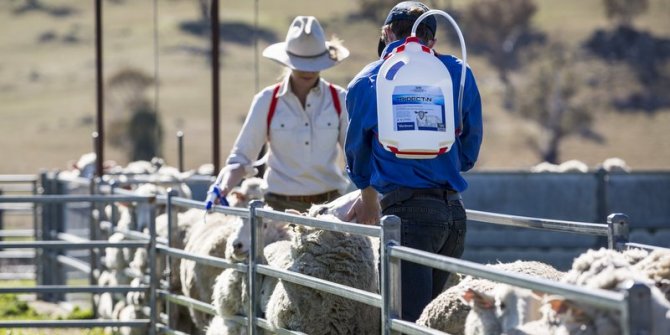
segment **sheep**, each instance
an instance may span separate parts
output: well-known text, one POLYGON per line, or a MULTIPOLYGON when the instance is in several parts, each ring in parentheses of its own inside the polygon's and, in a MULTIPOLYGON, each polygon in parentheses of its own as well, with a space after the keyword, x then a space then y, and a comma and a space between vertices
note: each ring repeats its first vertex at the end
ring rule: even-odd
MULTIPOLYGON (((217 278, 213 290, 212 298, 215 309, 219 315, 223 316, 242 315, 246 315, 246 305, 248 301, 248 293, 246 289, 246 282, 247 274, 233 269, 225 269, 217 278)), ((288 269, 293 260, 290 251, 291 245, 290 241, 285 240, 281 240, 270 244, 264 248, 264 258, 270 266, 281 269, 288 269)), ((274 277, 263 277, 261 284, 261 311, 265 313, 267 303, 277 281, 274 277)))
POLYGON ((615 157, 611 158, 608 158, 602 162, 601 166, 605 171, 610 172, 619 172, 630 173, 632 169, 628 165, 623 159, 615 157))
MULTIPOLYGON (((279 280, 267 304, 266 318, 274 327, 314 334, 336 333, 341 334, 374 334, 380 332, 379 309, 344 298, 279 280)), ((291 253, 293 261, 288 270, 371 292, 377 292, 377 281, 370 240, 362 236, 307 227, 296 226, 296 232, 291 241, 291 253)), ((338 221, 334 216, 321 216, 322 219, 338 221)))
MULTIPOLYGON (((123 295, 119 293, 113 294, 109 292, 104 292, 98 295, 94 295, 94 302, 95 302, 97 314, 102 318, 107 319, 112 319, 114 307, 116 302, 124 299, 123 295)), ((130 282, 130 278, 121 271, 113 270, 109 271, 105 270, 99 274, 97 282, 98 286, 109 286, 128 285, 130 282)))
POLYGON ((611 249, 602 248, 597 250, 588 250, 584 253, 580 255, 574 260, 571 268, 563 279, 564 282, 583 286, 594 276, 608 268, 626 268, 638 263, 647 255, 647 252, 641 249, 630 249, 621 253, 611 249))
MULTIPOLYGON (((635 272, 633 267, 618 267, 612 265, 597 273, 593 273, 590 278, 578 277, 584 280, 583 285, 589 288, 612 290, 619 290, 627 287, 629 283, 636 282, 647 285, 651 292, 650 308, 651 312, 651 335, 670 334, 670 303, 652 281, 635 272)), ((581 329, 589 329, 594 334, 600 335, 621 333, 620 324, 620 315, 617 311, 600 309, 577 302, 567 301, 560 298, 555 298, 550 302, 556 313, 561 327, 568 330, 581 329)), ((573 277, 565 277, 568 283, 573 277)))
MULTIPOLYGON (((562 280, 566 283, 600 289, 615 290, 620 288, 628 282, 633 281, 644 283, 649 286, 652 294, 653 329, 652 334, 670 334, 670 321, 667 317, 670 309, 670 304, 662 291, 658 288, 654 271, 644 271, 658 265, 658 269, 664 267, 663 262, 658 261, 664 257, 658 257, 664 252, 653 253, 645 257, 646 251, 638 249, 631 249, 620 252, 604 248, 597 250, 589 250, 575 259, 571 269, 562 280)), ((555 298, 550 302, 556 312, 563 328, 568 329, 588 329, 598 335, 602 334, 619 333, 619 321, 620 315, 615 311, 602 310, 576 302, 566 301, 560 298, 555 298)))
MULTIPOLYGON (((222 258, 225 257, 226 244, 230 235, 235 231, 236 227, 242 225, 242 219, 238 217, 225 215, 218 213, 208 213, 206 221, 197 224, 193 226, 186 242, 184 251, 198 255, 204 255, 222 258)), ((221 272, 220 268, 199 264, 194 261, 182 258, 180 266, 180 279, 182 288, 182 292, 185 296, 202 301, 209 301, 212 295, 212 289, 216 276, 221 272)), ((192 318, 197 328, 202 329, 209 323, 210 317, 207 315, 192 308, 189 309, 192 318)))
POLYGON ((565 173, 574 172, 583 173, 587 173, 589 169, 588 167, 589 166, 584 163, 578 160, 569 160, 562 163, 558 166, 558 172, 565 173))
MULTIPOLYGON (((479 292, 487 293, 492 291, 495 286, 494 282, 488 280, 472 278, 467 276, 456 285, 447 289, 426 306, 416 323, 420 325, 443 331, 453 335, 464 334, 464 323, 470 308, 461 298, 462 292, 469 287, 474 289, 479 292)), ((525 274, 550 280, 557 281, 561 279, 565 274, 549 265, 539 262, 531 261, 517 261, 512 263, 505 263, 491 264, 487 265, 499 270, 525 274)))
POLYGON ((463 293, 462 299, 469 305, 470 309, 465 320, 464 329, 464 333, 467 335, 496 335, 502 333, 502 328, 499 321, 494 314, 495 302, 493 297, 485 293, 477 291, 471 288, 467 288, 463 293))
POLYGON ((235 187, 230 191, 226 197, 226 199, 231 207, 247 208, 252 200, 262 200, 264 197, 264 180, 256 177, 244 179, 240 185, 240 186, 235 187))
MULTIPOLYGON (((142 308, 141 306, 129 304, 122 308, 119 313, 118 318, 119 321, 134 321, 143 318, 142 308)), ((124 335, 142 335, 147 333, 146 326, 136 327, 130 327, 124 326, 119 328, 119 334, 124 335)))
POLYGON ((552 172, 559 172, 559 165, 547 162, 541 162, 536 165, 531 167, 529 171, 535 173, 552 172))
POLYGON ((670 250, 666 249, 658 249, 653 251, 646 257, 641 260, 637 263, 633 265, 635 271, 638 271, 648 278, 654 281, 656 286, 664 293, 666 300, 670 301, 670 250))
MULTIPOLYGON (((107 247, 105 250, 105 256, 104 263, 105 267, 109 270, 122 270, 128 266, 130 258, 130 252, 128 248, 107 247)), ((121 242, 125 240, 125 236, 121 233, 113 233, 108 239, 109 242, 117 243, 121 242)))
POLYGON ((467 289, 463 294, 463 298, 471 308, 466 319, 464 333, 468 335, 500 334, 502 332, 507 333, 514 329, 530 321, 540 320, 542 316, 540 313, 541 302, 541 298, 530 290, 515 287, 504 284, 497 284, 492 291, 492 295, 478 292, 472 289, 467 289))
MULTIPOLYGON (((251 224, 245 221, 243 225, 238 225, 233 233, 229 238, 229 242, 226 246, 225 256, 229 259, 240 262, 246 260, 248 256, 251 239, 251 224)), ((267 245, 277 241, 289 239, 288 224, 265 219, 263 223, 263 241, 265 245, 267 245)))
POLYGON ((229 325, 224 322, 224 319, 217 315, 218 316, 214 316, 210 323, 206 328, 206 335, 216 335, 239 334, 246 334, 246 332, 242 332, 243 326, 230 331, 229 325))

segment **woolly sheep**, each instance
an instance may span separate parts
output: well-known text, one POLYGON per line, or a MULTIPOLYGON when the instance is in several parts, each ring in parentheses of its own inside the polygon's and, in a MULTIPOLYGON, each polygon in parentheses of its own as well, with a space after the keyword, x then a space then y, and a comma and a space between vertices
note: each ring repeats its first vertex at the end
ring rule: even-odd
MULTIPOLYGON (((641 258, 645 253, 635 249, 627 250, 622 253, 607 249, 590 250, 576 258, 571 269, 562 281, 566 283, 594 288, 610 290, 616 290, 632 281, 643 283, 649 286, 652 294, 652 300, 651 304, 653 329, 652 334, 670 334, 670 303, 666 299, 662 291, 657 288, 653 279, 646 277, 649 273, 639 270, 654 262, 657 256, 641 258)), ((620 333, 619 312, 600 309, 576 302, 567 302, 560 299, 555 299, 551 302, 557 312, 561 326, 569 330, 587 328, 599 335, 603 334, 620 333)))
POLYGON ((577 160, 569 160, 562 163, 558 166, 558 172, 565 173, 575 172, 582 173, 587 173, 589 169, 588 170, 588 165, 581 161, 577 160))
POLYGON ((615 157, 611 158, 607 158, 601 165, 604 170, 608 172, 621 172, 630 173, 632 169, 628 165, 623 159, 615 157))
POLYGON ((256 177, 244 179, 240 185, 240 186, 233 188, 226 197, 226 199, 231 207, 247 208, 252 200, 262 200, 264 197, 264 180, 256 177))
POLYGON ((536 165, 531 167, 529 171, 535 173, 552 172, 559 172, 559 165, 547 162, 541 162, 536 165))
MULTIPOLYGON (((376 334, 380 332, 380 313, 377 308, 337 296, 280 280, 277 284, 269 300, 266 313, 267 320, 275 327, 313 334, 335 333, 340 334, 376 334)), ((369 239, 362 236, 298 226, 291 242, 291 252, 293 261, 288 270, 375 293, 378 289, 372 250, 369 239)), ((334 216, 325 216, 320 218, 338 221, 334 216)))
MULTIPOLYGON (((109 292, 104 292, 98 295, 94 295, 94 299, 96 306, 96 310, 99 316, 104 319, 112 319, 113 315, 114 307, 117 301, 125 300, 125 297, 120 293, 113 294, 109 292)), ((110 271, 105 270, 100 273, 98 277, 97 284, 99 286, 111 286, 128 285, 130 282, 130 278, 121 271, 112 270, 110 271)))
POLYGON ((654 281, 655 285, 662 291, 667 301, 670 301, 670 250, 666 249, 657 249, 652 252, 646 257, 641 260, 637 263, 633 265, 635 271, 638 271, 648 278, 654 281))
POLYGON ((464 329, 464 333, 467 335, 494 335, 502 333, 502 327, 494 312, 495 304, 494 298, 482 292, 479 292, 471 288, 467 288, 462 295, 463 299, 468 305, 470 309, 465 320, 464 329))
MULTIPOLYGON (((242 225, 242 219, 238 217, 225 215, 218 213, 208 213, 206 222, 201 222, 193 226, 186 242, 184 251, 197 255, 224 258, 228 238, 235 230, 237 226, 242 225)), ((180 278, 183 294, 188 297, 206 302, 210 300, 212 295, 212 288, 216 277, 222 270, 215 267, 199 264, 194 261, 182 258, 180 266, 180 278)), ((198 311, 190 307, 189 309, 192 318, 197 328, 202 329, 208 324, 211 318, 206 314, 198 311)))
MULTIPOLYGON (((491 292, 495 286, 494 282, 488 280, 473 278, 469 276, 463 279, 455 286, 449 288, 443 292, 430 303, 426 307, 419 318, 416 322, 417 324, 439 330, 454 335, 464 334, 464 322, 471 308, 461 298, 462 292, 469 287, 478 291, 486 293, 491 292)), ((518 261, 511 263, 487 264, 490 266, 499 270, 525 274, 550 280, 557 281, 561 279, 565 274, 549 265, 539 262, 531 261, 518 261)))
POLYGON ((519 288, 504 284, 497 284, 493 290, 491 295, 475 291, 471 289, 466 290, 463 297, 471 308, 466 320, 464 332, 468 335, 498 334, 501 332, 508 333, 512 330, 522 325, 531 321, 539 320, 542 316, 540 312, 541 302, 541 298, 528 289, 519 288))
MULTIPOLYGON (((107 269, 112 270, 122 270, 128 266, 130 258, 130 252, 127 248, 107 247, 105 250, 105 255, 104 264, 107 269)), ((113 233, 108 239, 109 242, 117 243, 121 242, 125 240, 125 236, 121 233, 113 233)))
MULTIPOLYGON (((226 246, 226 258, 239 262, 247 259, 249 251, 251 239, 251 225, 248 220, 244 220, 242 225, 238 225, 229 238, 229 242, 226 246)), ((264 219, 263 224, 263 243, 267 245, 277 241, 289 239, 288 224, 281 222, 275 222, 272 220, 264 219)))
MULTIPOLYGON (((651 292, 650 308, 651 312, 651 335, 670 334, 670 304, 659 289, 655 287, 651 281, 632 271, 631 267, 616 268, 609 267, 599 273, 595 274, 584 283, 586 287, 610 290, 616 290, 625 289, 630 283, 635 282, 646 284, 651 292)), ((560 322, 559 326, 567 330, 582 329, 589 329, 595 334, 600 335, 621 333, 620 324, 620 315, 618 311, 600 309, 583 303, 568 301, 557 298, 550 302, 557 313, 557 318, 560 322)))
MULTIPOLYGON (((127 305, 123 307, 119 313, 118 320, 121 321, 134 321, 143 318, 142 308, 141 306, 133 305, 127 305)), ((142 335, 147 333, 146 327, 127 327, 119 327, 119 334, 124 335, 142 335)))

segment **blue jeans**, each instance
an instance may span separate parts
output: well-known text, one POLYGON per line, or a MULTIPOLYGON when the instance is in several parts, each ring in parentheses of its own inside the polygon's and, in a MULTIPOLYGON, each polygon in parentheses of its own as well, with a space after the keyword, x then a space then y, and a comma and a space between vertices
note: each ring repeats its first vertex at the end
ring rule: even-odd
MULTIPOLYGON (((466 230, 466 215, 462 200, 449 200, 445 197, 423 194, 414 194, 406 192, 401 197, 394 197, 391 203, 382 201, 382 215, 395 215, 401 219, 401 245, 429 252, 451 257, 460 258, 463 253, 466 230)), ((450 273, 419 265, 411 262, 401 261, 402 319, 413 322, 418 319, 426 305, 441 293, 450 273)))

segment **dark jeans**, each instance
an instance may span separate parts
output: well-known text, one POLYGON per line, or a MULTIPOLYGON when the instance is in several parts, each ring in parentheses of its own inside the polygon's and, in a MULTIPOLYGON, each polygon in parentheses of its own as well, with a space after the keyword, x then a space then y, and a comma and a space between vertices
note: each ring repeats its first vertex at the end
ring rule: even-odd
MULTIPOLYGON (((460 258, 463 253, 466 230, 466 215, 462 200, 450 200, 433 195, 419 194, 414 194, 410 192, 407 196, 395 197, 393 203, 383 203, 382 215, 395 215, 401 219, 401 245, 450 257, 460 258)), ((426 305, 441 293, 450 273, 437 270, 410 262, 402 261, 401 266, 401 287, 402 319, 413 322, 418 319, 426 305)))

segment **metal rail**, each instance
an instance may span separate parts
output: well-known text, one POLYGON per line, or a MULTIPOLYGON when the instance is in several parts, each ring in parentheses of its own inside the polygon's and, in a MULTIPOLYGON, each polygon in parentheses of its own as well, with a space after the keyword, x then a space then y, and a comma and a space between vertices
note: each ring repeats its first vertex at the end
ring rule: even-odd
POLYGON ((18 248, 62 249, 79 249, 102 248, 139 248, 141 247, 146 248, 148 244, 145 242, 128 241, 116 242, 98 241, 80 242, 76 243, 63 241, 48 241, 24 242, 18 241, 20 242, 0 242, 0 248, 18 248))
POLYGON ((114 286, 78 286, 56 285, 42 285, 40 286, 8 288, 0 288, 0 294, 13 293, 102 293, 106 292, 113 293, 143 292, 147 292, 149 288, 148 286, 130 286, 126 285, 114 286))
POLYGON ((472 210, 466 210, 468 220, 510 226, 537 229, 559 232, 571 232, 589 235, 604 236, 608 236, 608 228, 606 224, 590 223, 579 222, 547 219, 501 214, 472 210))
POLYGON ((434 254, 402 246, 393 246, 390 255, 404 260, 449 272, 456 272, 517 286, 522 286, 531 289, 560 295, 566 298, 587 303, 602 308, 621 310, 625 298, 624 294, 606 290, 582 287, 565 284, 521 274, 502 271, 472 262, 434 254))

